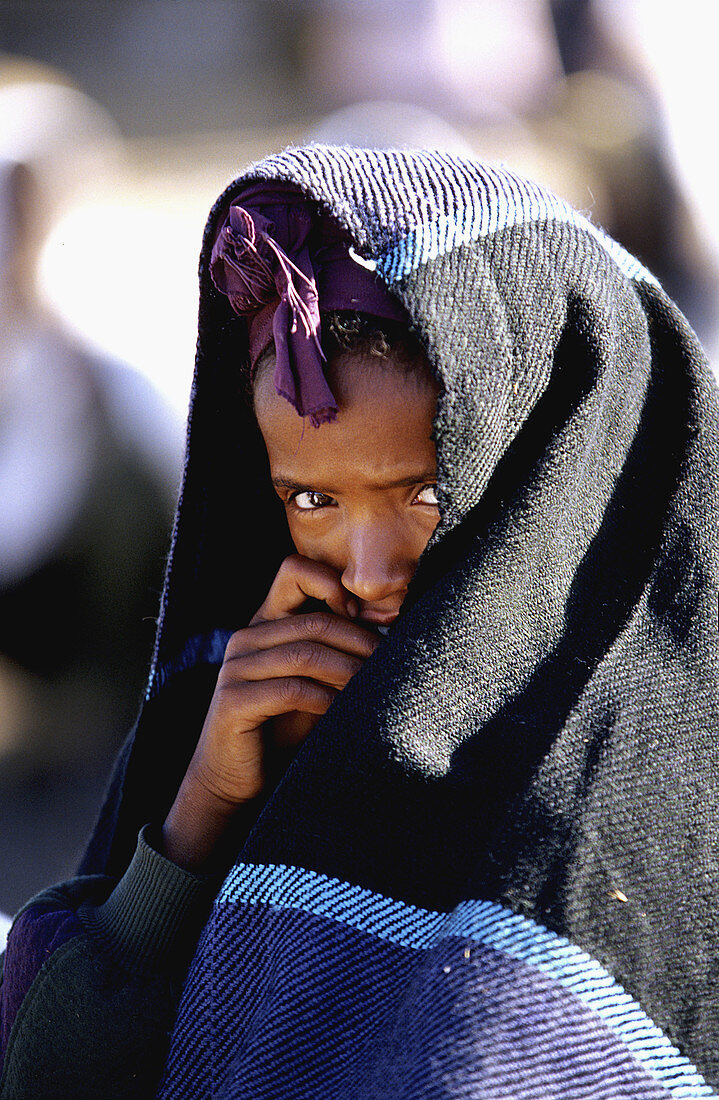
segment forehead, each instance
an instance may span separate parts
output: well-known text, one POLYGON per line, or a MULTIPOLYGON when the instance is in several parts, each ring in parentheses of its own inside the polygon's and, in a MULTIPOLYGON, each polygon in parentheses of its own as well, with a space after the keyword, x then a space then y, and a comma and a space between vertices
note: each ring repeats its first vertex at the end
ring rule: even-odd
POLYGON ((387 362, 379 363, 370 356, 344 355, 333 362, 329 380, 339 408, 336 420, 316 428, 303 421, 285 399, 275 393, 270 363, 258 376, 254 393, 257 418, 268 451, 273 477, 282 476, 305 482, 329 484, 328 479, 341 485, 348 479, 369 483, 434 468, 435 452, 432 434, 438 388, 425 365, 419 364, 416 371, 387 362))

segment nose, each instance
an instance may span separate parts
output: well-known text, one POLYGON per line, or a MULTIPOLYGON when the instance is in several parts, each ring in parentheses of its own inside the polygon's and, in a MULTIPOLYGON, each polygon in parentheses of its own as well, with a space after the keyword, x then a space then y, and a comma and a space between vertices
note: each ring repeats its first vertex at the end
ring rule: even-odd
POLYGON ((376 524, 356 526, 349 534, 341 578, 344 587, 364 603, 377 603, 406 589, 414 573, 418 556, 414 557, 402 533, 393 527, 376 524))

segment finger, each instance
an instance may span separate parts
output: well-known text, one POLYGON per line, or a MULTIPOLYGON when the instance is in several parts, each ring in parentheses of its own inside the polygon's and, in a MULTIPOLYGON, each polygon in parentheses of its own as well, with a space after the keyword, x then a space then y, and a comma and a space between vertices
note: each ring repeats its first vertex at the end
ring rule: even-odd
POLYGON ((297 555, 291 555, 284 560, 265 600, 253 618, 252 623, 278 619, 296 613, 310 597, 325 602, 336 615, 354 618, 358 612, 357 602, 343 586, 337 572, 325 564, 297 555))
POLYGON ((307 678, 286 676, 262 681, 217 684, 218 712, 223 711, 227 716, 222 725, 230 725, 229 733, 239 733, 255 729, 272 717, 294 711, 319 715, 324 714, 338 693, 335 689, 307 678))
POLYGON ((290 676, 305 677, 341 690, 364 663, 360 658, 313 641, 300 639, 232 658, 223 665, 223 677, 247 681, 255 681, 290 676))
POLYGON ((314 642, 365 659, 371 655, 382 640, 366 627, 328 612, 312 612, 255 624, 236 632, 229 639, 225 653, 225 661, 253 652, 303 640, 314 642))
POLYGON ((281 753, 285 750, 295 750, 304 740, 317 723, 318 715, 294 711, 283 715, 276 716, 268 721, 263 728, 267 735, 265 745, 266 752, 276 751, 281 753))

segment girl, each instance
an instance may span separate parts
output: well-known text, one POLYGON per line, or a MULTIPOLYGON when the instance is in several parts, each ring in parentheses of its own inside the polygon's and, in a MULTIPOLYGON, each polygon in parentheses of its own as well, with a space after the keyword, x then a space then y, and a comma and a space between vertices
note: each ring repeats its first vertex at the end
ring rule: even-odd
POLYGON ((3 996, 4 1096, 329 1097, 700 1097, 718 1086, 717 938, 717 394, 704 357, 685 321, 643 266, 554 196, 506 171, 432 152, 392 152, 318 147, 289 150, 255 165, 220 197, 210 216, 202 254, 199 338, 184 484, 175 526, 146 704, 124 754, 78 879, 36 897, 17 918, 9 940, 3 996))

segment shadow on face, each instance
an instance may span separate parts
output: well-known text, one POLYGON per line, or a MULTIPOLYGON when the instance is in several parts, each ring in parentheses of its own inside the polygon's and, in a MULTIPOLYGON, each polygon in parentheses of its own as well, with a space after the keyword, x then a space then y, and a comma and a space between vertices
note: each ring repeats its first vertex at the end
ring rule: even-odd
POLYGON ((360 620, 386 626, 397 617, 420 556, 439 520, 436 496, 436 454, 432 436, 438 387, 423 356, 412 363, 395 361, 391 353, 381 360, 372 355, 347 351, 335 355, 328 364, 327 376, 339 408, 336 420, 313 429, 273 387, 274 357, 266 357, 258 367, 253 392, 256 415, 267 448, 273 484, 285 507, 290 531, 297 553, 336 569, 345 588, 359 600, 360 620))

